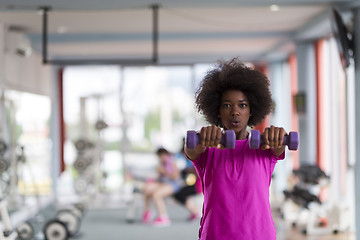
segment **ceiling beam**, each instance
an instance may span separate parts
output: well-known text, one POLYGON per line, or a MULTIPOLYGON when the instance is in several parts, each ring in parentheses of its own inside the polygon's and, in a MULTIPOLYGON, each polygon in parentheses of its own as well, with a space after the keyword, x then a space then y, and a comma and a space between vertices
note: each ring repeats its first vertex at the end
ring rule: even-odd
POLYGON ((158 39, 159 31, 158 24, 159 26, 158 13, 159 7, 158 3, 150 6, 152 10, 153 16, 152 21, 153 25, 152 32, 152 57, 143 59, 112 59, 114 58, 108 59, 90 59, 86 58, 82 59, 48 59, 48 13, 51 9, 51 7, 40 7, 42 14, 42 50, 43 64, 66 65, 80 65, 99 64, 97 65, 104 64, 117 64, 122 65, 127 64, 136 65, 137 63, 142 64, 146 63, 151 64, 156 64, 158 61, 158 39))
MULTIPOLYGON (((290 37, 293 33, 289 31, 270 31, 252 32, 214 32, 196 33, 192 32, 178 33, 159 33, 158 38, 164 41, 179 40, 191 40, 214 39, 248 39, 255 38, 259 39, 263 38, 282 37, 290 37)), ((89 33, 77 34, 71 33, 73 34, 48 34, 49 43, 75 43, 80 42, 84 43, 89 42, 120 42, 147 41, 152 40, 148 33, 106 33, 102 34, 96 33, 89 33)), ((32 42, 36 44, 41 42, 41 35, 37 34, 28 34, 28 36, 32 42)))
POLYGON ((268 50, 256 58, 262 59, 260 58, 267 59, 281 48, 289 44, 294 44, 300 41, 314 41, 321 38, 325 37, 329 37, 331 33, 330 17, 331 12, 330 9, 327 9, 304 24, 296 31, 291 34, 288 39, 284 39, 284 40, 278 43, 268 50))
MULTIPOLYGON (((93 10, 109 10, 147 8, 149 4, 148 0, 114 1, 104 0, 100 1, 92 0, 64 0, 60 1, 58 0, 36 1, 37 5, 31 4, 27 1, 16 1, 14 4, 14 0, 2 0, 0 7, 0 11, 33 11, 38 9, 39 3, 44 2, 54 10, 82 10, 86 11, 93 10)), ((190 0, 184 0, 180 1, 176 0, 157 0, 156 3, 166 8, 205 8, 232 7, 266 6, 273 4, 284 6, 325 5, 332 5, 353 4, 357 2, 357 0, 303 0, 299 1, 295 0, 279 0, 275 1, 263 0, 238 0, 240 1, 228 0, 217 1, 201 0, 196 1, 190 0)))

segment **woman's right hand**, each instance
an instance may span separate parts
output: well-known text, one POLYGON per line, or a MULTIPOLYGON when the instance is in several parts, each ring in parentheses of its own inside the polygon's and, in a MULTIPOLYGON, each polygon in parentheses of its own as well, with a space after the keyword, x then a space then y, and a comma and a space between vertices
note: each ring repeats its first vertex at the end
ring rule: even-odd
POLYGON ((208 147, 223 148, 223 147, 220 143, 222 136, 222 129, 219 127, 214 125, 210 125, 212 126, 209 126, 201 128, 199 135, 199 139, 200 145, 203 147, 208 147))
POLYGON ((212 147, 219 148, 221 149, 225 147, 220 144, 220 141, 222 137, 222 130, 221 128, 214 125, 210 125, 212 126, 202 127, 199 133, 198 132, 199 138, 199 142, 195 148, 193 149, 189 149, 185 147, 184 151, 185 151, 187 155, 191 160, 195 160, 199 157, 201 153, 205 151, 207 147, 212 147))

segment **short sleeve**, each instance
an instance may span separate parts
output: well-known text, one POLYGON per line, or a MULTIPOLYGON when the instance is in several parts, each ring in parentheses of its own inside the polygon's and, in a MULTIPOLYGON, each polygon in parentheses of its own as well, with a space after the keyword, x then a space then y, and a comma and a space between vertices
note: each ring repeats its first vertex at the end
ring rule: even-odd
POLYGON ((277 163, 278 160, 283 160, 285 157, 285 151, 279 156, 274 155, 272 151, 270 149, 268 150, 267 151, 270 156, 272 162, 277 163))
POLYGON ((198 173, 199 174, 198 170, 199 171, 204 171, 206 165, 207 159, 208 154, 209 156, 209 149, 211 148, 207 148, 197 159, 193 160, 192 160, 185 154, 186 157, 192 162, 198 173))
POLYGON ((200 154, 200 156, 196 159, 194 160, 190 159, 190 157, 185 153, 187 152, 184 152, 187 159, 194 163, 195 164, 200 162, 204 159, 206 158, 207 153, 209 149, 208 147, 204 152, 200 154))

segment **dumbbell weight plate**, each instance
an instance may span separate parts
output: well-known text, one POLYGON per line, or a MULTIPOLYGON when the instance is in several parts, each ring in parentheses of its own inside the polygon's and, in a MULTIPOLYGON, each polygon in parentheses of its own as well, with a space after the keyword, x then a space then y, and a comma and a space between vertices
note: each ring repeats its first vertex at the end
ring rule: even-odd
POLYGON ((80 211, 82 215, 83 216, 84 216, 86 211, 86 207, 84 203, 78 202, 79 203, 75 203, 74 206, 74 207, 80 211))
POLYGON ((87 145, 88 145, 86 140, 82 139, 77 140, 74 144, 76 149, 76 150, 80 152, 84 151, 87 147, 87 145))
POLYGON ((249 147, 252 149, 258 149, 260 147, 261 141, 261 135, 259 131, 257 130, 252 130, 250 131, 249 140, 249 147))
POLYGON ((47 222, 43 230, 45 240, 65 240, 69 238, 69 235, 67 227, 64 222, 61 221, 56 219, 54 219, 47 222))
POLYGON ((65 209, 57 212, 56 216, 56 220, 57 219, 63 222, 64 222, 67 227, 68 232, 70 237, 74 236, 79 232, 80 228, 80 220, 71 210, 65 209))
POLYGON ((298 148, 299 143, 299 139, 298 132, 291 132, 289 133, 289 137, 288 146, 289 150, 297 150, 298 148))
POLYGON ((74 185, 74 186, 76 193, 81 194, 87 193, 86 192, 88 188, 89 182, 90 181, 86 179, 88 178, 83 177, 79 177, 75 180, 74 185))
POLYGON ((74 163, 74 166, 77 171, 82 172, 86 170, 84 169, 86 169, 88 165, 88 161, 84 158, 80 156, 78 157, 77 158, 74 163))
POLYGON ((34 229, 32 225, 28 222, 27 221, 20 224, 16 227, 16 231, 18 235, 18 239, 21 240, 29 240, 33 238, 34 234, 34 229))
POLYGON ((74 215, 80 219, 84 218, 83 217, 83 214, 81 210, 75 207, 74 207, 70 209, 69 209, 74 215))
POLYGON ((191 149, 195 149, 196 145, 197 145, 198 137, 196 131, 190 130, 188 132, 187 130, 186 144, 187 148, 191 149))
MULTIPOLYGON (((7 196, 9 192, 9 184, 10 186, 9 180, 5 179, 4 175, 3 177, 4 173, 0 178, 0 188, 2 192, 3 198, 7 197, 7 196)), ((0 197, 0 201, 2 200, 0 197)))
POLYGON ((95 125, 95 128, 100 131, 101 130, 102 130, 108 127, 108 124, 103 120, 98 120, 95 125))
POLYGON ((236 140, 236 135, 234 131, 232 130, 225 130, 224 134, 222 135, 221 144, 222 144, 227 148, 233 149, 235 148, 236 140))

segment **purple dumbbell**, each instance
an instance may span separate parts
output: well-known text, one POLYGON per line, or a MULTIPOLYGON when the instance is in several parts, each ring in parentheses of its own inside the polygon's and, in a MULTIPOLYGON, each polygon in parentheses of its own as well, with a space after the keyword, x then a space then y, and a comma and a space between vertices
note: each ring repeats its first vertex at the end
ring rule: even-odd
MULTIPOLYGON (((233 130, 225 130, 225 131, 222 135, 221 141, 220 142, 225 148, 229 148, 231 149, 235 148, 235 142, 236 138, 235 133, 233 130)), ((188 131, 187 132, 186 143, 186 147, 190 149, 195 149, 199 142, 199 137, 196 131, 190 130, 188 131)))
MULTIPOLYGON (((299 141, 298 133, 296 132, 290 132, 289 134, 284 136, 283 141, 283 145, 287 145, 290 151, 291 150, 296 150, 298 149, 299 141)), ((261 146, 263 142, 260 132, 257 130, 251 130, 249 137, 249 147, 252 149, 257 149, 261 146)))

